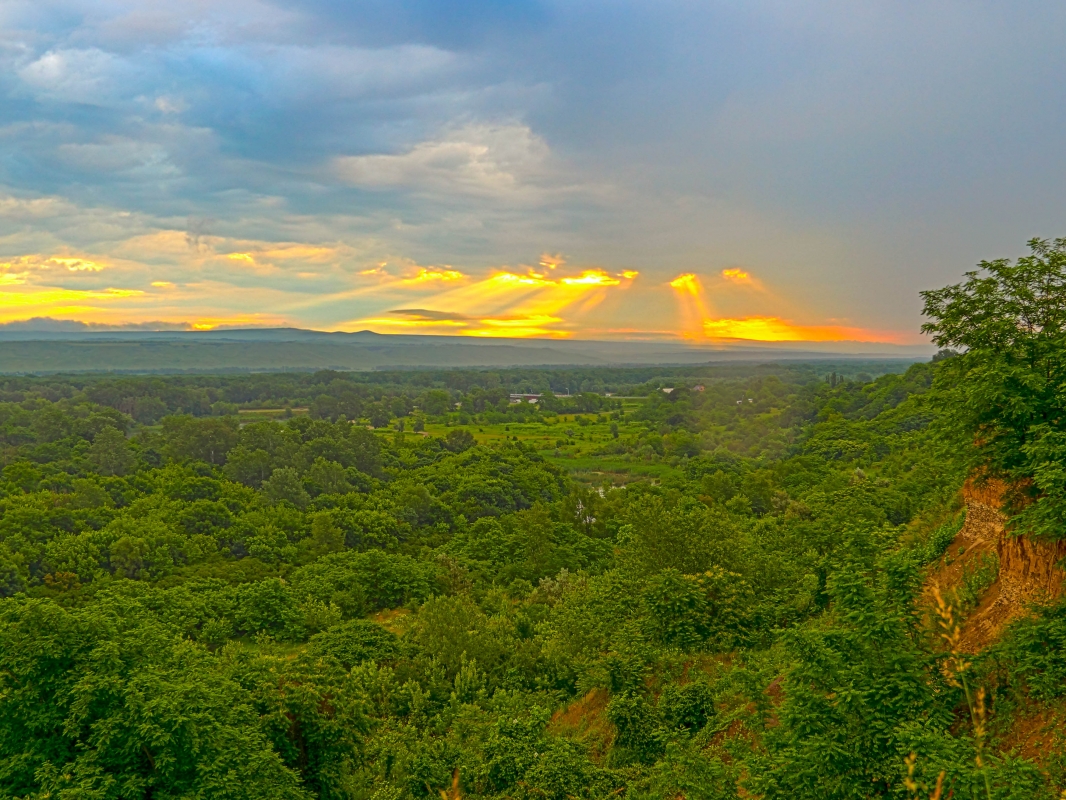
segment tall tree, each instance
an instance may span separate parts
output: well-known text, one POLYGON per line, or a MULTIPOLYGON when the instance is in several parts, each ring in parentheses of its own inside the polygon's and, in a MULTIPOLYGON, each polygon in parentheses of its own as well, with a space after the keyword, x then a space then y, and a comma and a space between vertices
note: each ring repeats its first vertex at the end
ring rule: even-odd
POLYGON ((922 293, 929 322, 922 326, 938 346, 962 350, 957 356, 939 360, 937 380, 944 417, 954 432, 974 442, 971 459, 989 474, 1005 478, 1016 490, 1013 500, 1017 510, 1029 505, 1024 516, 1032 529, 1058 537, 1066 535, 1066 505, 1060 499, 1066 484, 1066 473, 1061 466, 1066 460, 1066 239, 1047 240, 1033 239, 1028 243, 1031 254, 1012 263, 1007 259, 981 262, 981 271, 968 272, 964 283, 922 293))

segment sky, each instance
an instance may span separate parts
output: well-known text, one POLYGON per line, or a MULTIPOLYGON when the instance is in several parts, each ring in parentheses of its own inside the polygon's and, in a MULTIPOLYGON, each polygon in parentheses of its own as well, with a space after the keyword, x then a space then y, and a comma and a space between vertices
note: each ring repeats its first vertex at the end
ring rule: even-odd
POLYGON ((186 0, 5 0, 0 5, 0 323, 39 317, 145 329, 288 325, 324 330, 593 339, 921 342, 921 291, 956 282, 981 260, 1022 255, 1028 238, 1066 236, 1066 47, 1066 4, 1049 2, 861 2, 764 0, 683 2, 383 0, 186 0))

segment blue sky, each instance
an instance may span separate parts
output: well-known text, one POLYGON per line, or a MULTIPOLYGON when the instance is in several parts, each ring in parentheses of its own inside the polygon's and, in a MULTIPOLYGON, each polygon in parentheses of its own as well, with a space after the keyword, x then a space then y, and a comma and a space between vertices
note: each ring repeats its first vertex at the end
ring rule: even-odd
POLYGON ((983 258, 1019 255, 1029 237, 1063 235, 1066 204, 1064 5, 1051 3, 905 2, 293 2, 5 2, 0 10, 0 322, 42 315, 115 324, 290 324, 304 327, 480 335, 918 340, 921 289, 944 285, 983 258))

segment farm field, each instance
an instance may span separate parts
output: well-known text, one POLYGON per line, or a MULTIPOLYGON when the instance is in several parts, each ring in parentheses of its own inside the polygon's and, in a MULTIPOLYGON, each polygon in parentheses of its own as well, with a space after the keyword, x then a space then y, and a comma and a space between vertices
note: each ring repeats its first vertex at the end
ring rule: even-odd
MULTIPOLYGON (((599 485, 624 485, 635 480, 657 481, 675 468, 660 461, 607 452, 613 443, 624 444, 646 429, 645 424, 632 419, 632 415, 646 402, 645 398, 625 397, 618 412, 560 414, 537 421, 499 423, 476 421, 465 424, 452 420, 445 422, 425 422, 423 431, 413 432, 410 418, 404 420, 404 436, 425 436, 444 437, 453 430, 467 430, 479 445, 491 445, 511 441, 533 446, 539 455, 551 463, 566 470, 581 483, 599 485)), ((240 408, 238 415, 241 425, 308 415, 309 408, 300 407, 240 408)), ((379 436, 394 437, 400 418, 393 418, 387 426, 372 428, 379 436)), ((353 424, 368 425, 365 418, 353 424)))
MULTIPOLYGON (((581 483, 622 485, 635 480, 657 479, 672 468, 661 463, 647 463, 622 454, 606 454, 601 452, 614 443, 633 438, 644 426, 623 416, 616 420, 609 414, 568 414, 549 419, 543 422, 515 423, 475 423, 464 425, 426 424, 423 434, 443 437, 456 428, 468 430, 479 444, 492 444, 510 440, 533 446, 548 462, 565 469, 581 483)), ((627 404, 631 412, 639 402, 627 404)))

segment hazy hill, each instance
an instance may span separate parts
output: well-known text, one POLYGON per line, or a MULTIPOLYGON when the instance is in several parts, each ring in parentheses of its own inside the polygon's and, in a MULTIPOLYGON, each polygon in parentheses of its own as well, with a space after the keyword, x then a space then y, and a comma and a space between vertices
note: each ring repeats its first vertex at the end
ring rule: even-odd
POLYGON ((713 347, 670 342, 626 342, 501 339, 483 340, 460 337, 376 334, 372 332, 332 333, 288 328, 193 331, 102 330, 70 323, 50 325, 43 320, 0 326, 0 373, 27 373, 87 371, 119 371, 142 372, 318 369, 363 370, 397 367, 435 367, 696 364, 721 362, 877 356, 918 360, 927 356, 929 348, 837 343, 827 346, 808 343, 765 346, 750 343, 713 347))

